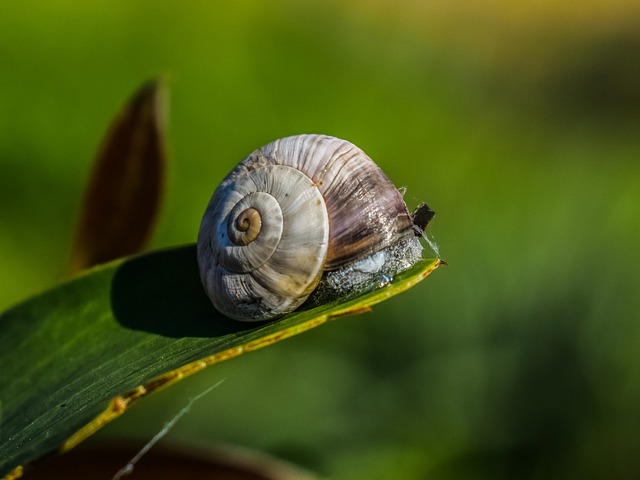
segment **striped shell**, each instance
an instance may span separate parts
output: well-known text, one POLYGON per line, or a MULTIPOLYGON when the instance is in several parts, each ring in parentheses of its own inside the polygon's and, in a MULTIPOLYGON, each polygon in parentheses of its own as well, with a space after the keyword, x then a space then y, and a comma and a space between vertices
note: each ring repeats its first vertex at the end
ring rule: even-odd
POLYGON ((289 312, 300 306, 317 286, 325 272, 338 270, 356 261, 367 258, 404 238, 415 237, 414 224, 400 193, 376 164, 359 148, 347 141, 323 135, 298 135, 277 140, 250 154, 227 176, 216 190, 204 214, 198 237, 198 258, 202 282, 215 307, 229 317, 243 321, 268 320, 289 312))

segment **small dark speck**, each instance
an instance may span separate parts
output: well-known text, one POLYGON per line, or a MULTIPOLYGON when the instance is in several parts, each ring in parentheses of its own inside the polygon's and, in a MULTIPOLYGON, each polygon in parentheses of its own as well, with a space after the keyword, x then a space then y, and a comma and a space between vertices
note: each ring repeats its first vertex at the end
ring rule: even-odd
POLYGON ((412 212, 411 216, 413 223, 423 231, 434 216, 435 212, 430 209, 426 203, 422 203, 412 212))

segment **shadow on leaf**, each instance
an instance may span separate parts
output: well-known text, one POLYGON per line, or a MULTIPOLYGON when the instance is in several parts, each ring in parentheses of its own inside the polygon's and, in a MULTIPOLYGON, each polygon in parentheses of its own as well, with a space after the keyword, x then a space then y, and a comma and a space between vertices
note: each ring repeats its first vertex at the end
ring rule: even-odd
POLYGON ((182 248, 163 251, 125 261, 117 270, 112 280, 111 301, 113 314, 117 321, 126 328, 174 338, 195 337, 217 337, 242 332, 257 327, 255 325, 236 322, 218 312, 205 294, 200 281, 194 244, 182 248))

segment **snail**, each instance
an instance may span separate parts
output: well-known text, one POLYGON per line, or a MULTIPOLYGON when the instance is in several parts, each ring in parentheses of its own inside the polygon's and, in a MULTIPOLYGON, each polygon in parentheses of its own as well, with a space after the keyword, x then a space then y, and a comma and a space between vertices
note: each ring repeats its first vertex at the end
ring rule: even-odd
POLYGON ((422 258, 421 235, 434 214, 424 203, 410 213, 401 193, 374 162, 359 148, 350 142, 329 136, 305 134, 279 139, 253 152, 231 171, 215 191, 205 211, 198 234, 197 253, 201 279, 205 290, 215 307, 225 315, 239 321, 261 321, 270 320, 291 312, 307 301, 314 305, 353 294, 384 283, 398 273, 409 268, 422 258))

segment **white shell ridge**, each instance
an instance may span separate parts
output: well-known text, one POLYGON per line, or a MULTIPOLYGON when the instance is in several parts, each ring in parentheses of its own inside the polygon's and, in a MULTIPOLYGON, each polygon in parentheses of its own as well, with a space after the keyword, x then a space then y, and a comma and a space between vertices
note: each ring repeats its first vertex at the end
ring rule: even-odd
POLYGON ((314 289, 322 275, 328 243, 328 216, 320 191, 311 179, 303 173, 289 166, 271 165, 231 175, 235 178, 230 182, 224 181, 214 194, 201 224, 198 242, 198 256, 202 281, 215 307, 229 317, 243 321, 267 320, 291 311, 298 307, 314 289), (228 234, 239 214, 254 208, 259 213, 261 228, 255 239, 244 245, 235 243, 228 234))
POLYGON ((326 270, 335 270, 359 259, 364 258, 392 245, 402 238, 414 236, 413 223, 402 195, 380 168, 365 152, 351 142, 326 135, 305 134, 279 139, 261 148, 248 157, 238 168, 248 168, 252 165, 275 163, 289 165, 303 172, 312 179, 322 193, 329 216, 330 232, 326 270))

